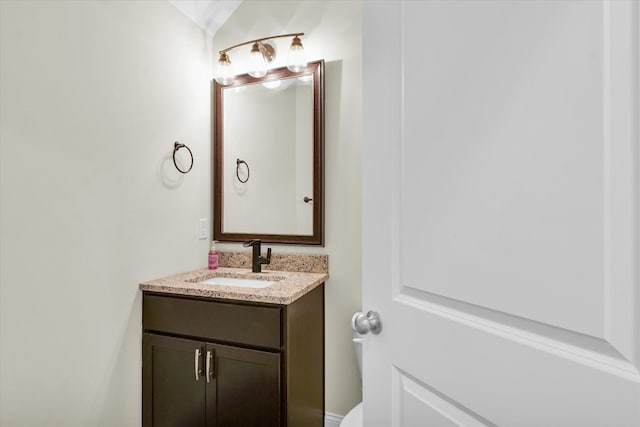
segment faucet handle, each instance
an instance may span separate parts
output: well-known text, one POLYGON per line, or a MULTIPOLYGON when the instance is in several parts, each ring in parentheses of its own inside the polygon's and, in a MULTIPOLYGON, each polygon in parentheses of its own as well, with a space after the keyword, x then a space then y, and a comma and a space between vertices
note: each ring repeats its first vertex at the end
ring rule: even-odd
POLYGON ((264 263, 268 264, 270 263, 271 257, 271 248, 268 248, 267 251, 266 262, 264 263))

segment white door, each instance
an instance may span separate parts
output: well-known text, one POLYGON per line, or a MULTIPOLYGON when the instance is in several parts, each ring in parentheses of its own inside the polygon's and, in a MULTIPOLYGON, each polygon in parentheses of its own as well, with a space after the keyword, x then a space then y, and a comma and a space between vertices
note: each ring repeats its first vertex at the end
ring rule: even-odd
POLYGON ((364 138, 363 143, 363 309, 378 311, 384 327, 379 335, 367 335, 364 344, 364 426, 479 426, 640 426, 640 190, 639 1, 363 1, 364 138))

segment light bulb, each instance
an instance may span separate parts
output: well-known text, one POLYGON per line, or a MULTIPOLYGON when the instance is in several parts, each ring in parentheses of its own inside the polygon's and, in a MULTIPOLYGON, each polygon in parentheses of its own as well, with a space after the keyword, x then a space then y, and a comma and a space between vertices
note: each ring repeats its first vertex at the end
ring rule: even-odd
POLYGON ((287 67, 290 71, 295 72, 299 72, 307 67, 307 61, 303 46, 299 37, 295 36, 292 42, 289 50, 288 63, 287 67))
POLYGON ((233 68, 230 60, 227 53, 221 53, 218 63, 218 75, 216 78, 217 82, 222 85, 227 85, 232 82, 234 77, 233 68))
POLYGON ((267 72, 267 65, 264 57, 257 42, 253 44, 250 54, 249 61, 249 68, 250 70, 248 74, 255 78, 259 78, 265 76, 267 72))

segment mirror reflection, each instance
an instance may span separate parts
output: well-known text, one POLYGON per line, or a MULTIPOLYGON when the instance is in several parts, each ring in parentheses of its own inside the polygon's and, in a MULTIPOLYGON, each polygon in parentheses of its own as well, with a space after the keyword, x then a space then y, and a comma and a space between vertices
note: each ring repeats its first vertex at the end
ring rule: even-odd
POLYGON ((271 233, 309 236, 313 234, 313 218, 312 201, 304 202, 305 198, 313 198, 313 118, 311 78, 295 77, 248 85, 225 91, 224 96, 225 114, 223 120, 225 148, 223 166, 223 233, 240 233, 248 231, 263 234, 271 233))

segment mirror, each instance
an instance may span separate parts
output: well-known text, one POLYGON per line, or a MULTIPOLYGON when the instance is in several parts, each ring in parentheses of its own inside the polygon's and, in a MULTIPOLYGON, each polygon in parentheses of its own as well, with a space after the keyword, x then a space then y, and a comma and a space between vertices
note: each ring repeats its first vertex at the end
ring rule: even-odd
POLYGON ((213 134, 214 206, 214 239, 222 242, 241 241, 257 238, 269 243, 282 243, 324 246, 324 60, 309 63, 306 69, 300 72, 291 72, 285 67, 272 70, 263 78, 254 78, 247 74, 237 76, 231 84, 223 86, 214 81, 214 130, 213 134))

